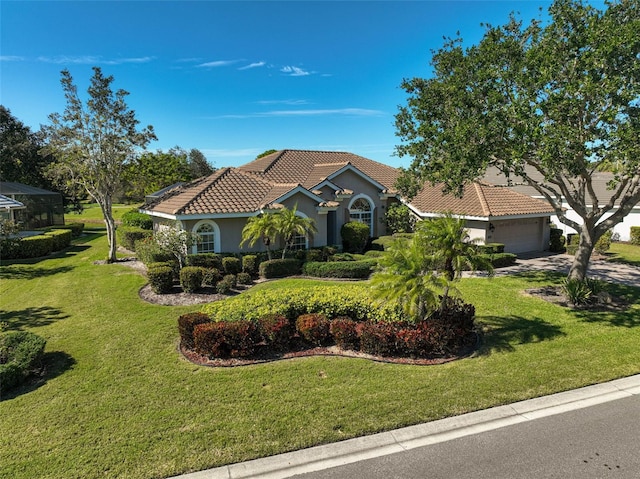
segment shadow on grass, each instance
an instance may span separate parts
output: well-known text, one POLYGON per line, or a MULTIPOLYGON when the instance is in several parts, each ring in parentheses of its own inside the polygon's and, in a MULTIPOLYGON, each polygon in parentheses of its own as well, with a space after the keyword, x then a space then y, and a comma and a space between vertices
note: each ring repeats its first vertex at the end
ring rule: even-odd
POLYGON ((628 307, 620 310, 576 310, 575 313, 580 320, 590 323, 597 323, 608 324, 613 326, 631 328, 640 326, 640 312, 637 308, 633 308, 633 305, 640 304, 640 288, 614 283, 608 283, 605 290, 613 296, 622 299, 628 307))
POLYGON ((40 367, 32 375, 27 378, 25 383, 7 391, 3 391, 0 401, 10 400, 33 391, 44 385, 47 381, 59 376, 71 369, 76 363, 72 356, 60 351, 55 351, 51 352, 44 352, 40 367))
POLYGON ((484 326, 484 331, 482 344, 478 352, 479 355, 488 355, 494 352, 507 352, 515 350, 515 345, 542 342, 566 335, 559 326, 554 325, 538 318, 526 318, 518 316, 499 317, 489 316, 480 321, 484 326))
POLYGON ((27 280, 50 276, 61 273, 65 273, 74 269, 70 266, 63 266, 52 268, 51 267, 47 268, 34 266, 27 264, 13 264, 11 265, 5 265, 0 271, 0 280, 17 279, 27 279, 27 280))
POLYGON ((534 283, 549 284, 560 284, 567 274, 561 272, 553 271, 529 270, 531 271, 526 271, 514 273, 513 276, 525 279, 530 282, 534 283))
POLYGON ((21 330, 26 327, 30 328, 48 325, 54 322, 68 318, 69 315, 64 314, 62 310, 48 306, 41 306, 37 307, 31 307, 20 310, 10 311, 0 310, 0 322, 7 322, 7 330, 21 330))

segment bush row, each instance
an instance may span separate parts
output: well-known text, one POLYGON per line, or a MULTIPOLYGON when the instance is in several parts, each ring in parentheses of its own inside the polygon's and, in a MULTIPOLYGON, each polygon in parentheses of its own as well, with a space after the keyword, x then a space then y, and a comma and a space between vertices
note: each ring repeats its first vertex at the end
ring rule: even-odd
POLYGON ((335 343, 343 350, 357 350, 377 356, 402 356, 418 358, 441 356, 454 353, 469 342, 473 336, 475 308, 457 299, 449 299, 443 313, 437 313, 428 319, 417 323, 357 321, 347 316, 339 316, 331 320, 323 313, 303 313, 293 320, 281 314, 268 314, 255 320, 211 322, 205 313, 192 313, 180 316, 178 326, 182 346, 210 358, 231 358, 252 356, 260 345, 271 351, 285 351, 301 341, 308 346, 321 346, 335 343))
POLYGON ((630 242, 635 245, 640 245, 640 226, 631 226, 630 231, 630 242))
POLYGON ((13 331, 0 334, 0 397, 6 391, 22 383, 34 369, 40 365, 46 343, 45 339, 33 333, 24 331, 13 331))
POLYGON ((377 260, 373 258, 364 260, 356 261, 324 262, 310 262, 304 263, 302 270, 303 274, 310 276, 325 278, 339 278, 362 279, 368 278, 377 264, 377 260))
POLYGON ((69 229, 55 229, 39 235, 21 238, 8 238, 0 240, 0 257, 3 259, 18 259, 35 258, 45 256, 53 252, 59 251, 69 246, 72 239, 72 231, 69 229))
POLYGON ((119 244, 130 251, 136 251, 136 242, 153 236, 153 231, 136 226, 124 226, 124 225, 117 228, 116 233, 119 244))

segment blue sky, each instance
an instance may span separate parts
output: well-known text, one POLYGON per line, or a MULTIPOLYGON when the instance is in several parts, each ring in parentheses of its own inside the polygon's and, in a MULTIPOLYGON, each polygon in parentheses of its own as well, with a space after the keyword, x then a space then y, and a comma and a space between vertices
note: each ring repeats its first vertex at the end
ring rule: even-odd
POLYGON ((65 104, 60 82, 60 70, 68 68, 83 95, 95 66, 100 66, 105 74, 115 76, 114 88, 130 91, 128 102, 142 125, 153 124, 159 140, 148 146, 151 150, 175 147, 200 149, 215 167, 235 166, 248 162, 267 149, 302 149, 347 151, 395 166, 408 166, 411 159, 393 156, 396 143, 394 115, 407 98, 399 86, 403 78, 429 77, 431 50, 441 47, 444 36, 454 36, 459 31, 467 46, 478 41, 484 30, 480 23, 505 24, 511 11, 518 11, 523 19, 544 18, 549 1, 285 1, 204 1, 40 2, 3 0, 0 5, 0 101, 21 121, 36 131, 52 112, 62 112, 65 104))

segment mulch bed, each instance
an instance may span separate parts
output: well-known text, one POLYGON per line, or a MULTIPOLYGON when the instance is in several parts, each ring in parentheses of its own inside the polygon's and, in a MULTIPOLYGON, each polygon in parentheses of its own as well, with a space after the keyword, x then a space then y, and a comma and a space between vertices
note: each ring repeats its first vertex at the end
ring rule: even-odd
POLYGON ((570 308, 583 311, 624 311, 629 307, 629 303, 622 298, 611 295, 607 293, 602 294, 600 301, 584 305, 573 305, 562 292, 561 286, 543 286, 545 287, 535 288, 524 290, 524 294, 537 297, 551 303, 570 308))

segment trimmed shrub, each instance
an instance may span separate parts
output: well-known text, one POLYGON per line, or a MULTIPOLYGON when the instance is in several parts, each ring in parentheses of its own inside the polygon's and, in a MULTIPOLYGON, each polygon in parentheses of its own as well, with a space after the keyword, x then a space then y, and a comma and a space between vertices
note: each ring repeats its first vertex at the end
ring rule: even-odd
POLYGON ((260 263, 259 272, 260 276, 267 279, 284 277, 298 275, 301 273, 301 262, 296 259, 289 258, 285 259, 278 259, 265 261, 260 263))
POLYGON ((192 293, 200 289, 202 286, 205 268, 197 266, 186 266, 181 269, 179 274, 180 280, 180 284, 184 292, 188 293, 192 293))
POLYGON ((563 234, 562 230, 558 228, 551 228, 550 232, 549 251, 559 253, 565 251, 565 247, 566 239, 563 234))
POLYGON ((195 351, 210 358, 233 358, 250 356, 254 352, 257 336, 256 326, 251 321, 238 321, 234 322, 205 323, 196 325, 193 331, 195 351))
POLYGON ((631 226, 630 229, 630 243, 636 245, 640 245, 640 226, 631 226))
POLYGON ((0 238, 0 259, 13 259, 20 258, 21 246, 21 238, 0 238))
POLYGON ((384 251, 371 249, 373 250, 366 251, 364 255, 368 258, 379 258, 385 255, 384 251))
POLYGON ((496 253, 494 254, 483 254, 483 256, 490 260, 494 268, 498 268, 511 266, 515 264, 517 259, 517 255, 512 253, 496 253))
POLYGON ((214 286, 220 281, 222 280, 222 276, 220 272, 217 268, 211 267, 209 268, 204 268, 204 271, 202 283, 203 285, 214 286))
POLYGON ((296 320, 296 329, 305 340, 311 343, 319 346, 327 343, 330 338, 329 321, 324 314, 312 313, 300 315, 296 320))
POLYGON ((135 227, 140 228, 146 230, 153 230, 153 222, 152 217, 148 215, 140 212, 134 209, 123 214, 121 219, 122 225, 130 227, 135 227))
POLYGON ((383 251, 394 241, 394 236, 382 236, 373 240, 370 245, 371 250, 383 251))
POLYGON ((330 332, 337 346, 344 350, 359 350, 360 348, 359 330, 361 329, 363 323, 357 322, 347 317, 340 317, 333 319, 330 323, 330 332))
POLYGON ((216 285, 216 289, 218 293, 223 294, 227 294, 231 292, 237 285, 237 279, 235 275, 228 274, 224 276, 216 285))
POLYGON ((610 248, 613 234, 613 230, 608 230, 600 237, 594 246, 594 249, 597 253, 602 254, 606 253, 610 248))
POLYGON ((367 322, 362 324, 360 331, 360 348, 362 352, 378 356, 391 356, 395 355, 397 350, 396 345, 396 328, 393 323, 381 323, 367 322))
POLYGON ((344 262, 355 261, 356 259, 353 253, 348 253, 344 252, 346 253, 337 253, 328 257, 326 261, 333 262, 344 262))
POLYGON ((71 230, 73 238, 77 238, 81 236, 84 228, 84 223, 68 223, 64 225, 58 225, 50 226, 49 229, 53 230, 66 229, 71 230))
POLYGON ((116 231, 119 244, 130 251, 136 251, 136 242, 153 236, 152 231, 135 226, 119 226, 116 231))
POLYGON ((310 249, 306 251, 305 256, 305 261, 308 262, 321 262, 325 259, 323 254, 323 250, 321 249, 310 249))
POLYGON ((289 319, 282 315, 275 314, 271 314, 259 319, 257 323, 258 333, 267 346, 277 351, 284 351, 289 347, 294 331, 294 329, 289 319))
POLYGON ((174 269, 170 266, 163 263, 156 265, 152 264, 148 266, 147 272, 147 276, 152 289, 157 294, 166 294, 172 291, 173 287, 174 269))
POLYGON ((53 241, 52 250, 55 251, 59 251, 67 247, 71 244, 72 236, 72 231, 69 229, 59 229, 46 232, 45 235, 51 237, 53 241))
POLYGON ((229 282, 228 283, 232 286, 230 287, 235 288, 237 285, 237 275, 231 274, 227 274, 223 276, 223 281, 229 282))
POLYGON ((489 243, 485 244, 477 245, 479 252, 483 254, 489 254, 504 253, 505 244, 500 243, 489 243))
POLYGON ((193 338, 194 327, 199 324, 211 323, 210 319, 206 314, 199 312, 195 312, 191 313, 187 313, 178 317, 178 329, 180 336, 182 346, 187 349, 194 349, 194 336, 193 338))
POLYGON ((6 391, 22 383, 29 375, 33 370, 39 366, 43 356, 46 343, 45 339, 33 333, 25 331, 12 331, 0 334, 0 396, 6 391))
POLYGON ((352 253, 363 253, 369 240, 370 230, 369 226, 363 223, 351 221, 344 224, 341 229, 341 234, 343 249, 345 252, 352 253))
POLYGON ((213 253, 199 253, 197 254, 190 254, 186 256, 185 261, 185 266, 199 266, 207 268, 215 268, 222 271, 222 258, 219 254, 213 253))
POLYGON ((365 279, 369 277, 373 269, 377 264, 377 259, 367 259, 369 260, 342 262, 311 262, 303 264, 303 274, 310 276, 326 278, 365 279))
POLYGON ((257 276, 258 272, 259 264, 259 260, 257 255, 251 255, 250 254, 242 256, 242 272, 250 275, 253 277, 257 276))
POLYGON ((137 258, 146 265, 148 266, 153 263, 159 262, 176 261, 173 255, 165 251, 164 252, 151 236, 135 241, 134 248, 137 258))
POLYGON ((223 257, 222 260, 223 271, 227 274, 239 274, 242 270, 242 264, 240 259, 235 257, 223 257))
POLYGON ((239 284, 245 285, 249 285, 253 283, 252 277, 250 274, 245 272, 240 272, 242 273, 238 273, 236 277, 238 285, 239 284))
POLYGON ((19 243, 19 258, 33 258, 45 256, 51 253, 53 249, 54 240, 52 236, 40 235, 27 237, 21 239, 19 243))

